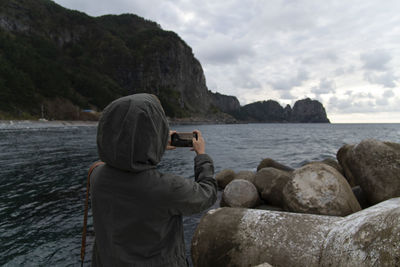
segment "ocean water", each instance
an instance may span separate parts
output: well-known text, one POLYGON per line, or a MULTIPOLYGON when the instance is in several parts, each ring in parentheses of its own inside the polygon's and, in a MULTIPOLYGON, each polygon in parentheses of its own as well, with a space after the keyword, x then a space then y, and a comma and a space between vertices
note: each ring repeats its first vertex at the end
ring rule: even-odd
MULTIPOLYGON (((96 126, 81 124, 17 122, 0 122, 0 265, 11 266, 76 266, 80 264, 80 252, 87 170, 91 163, 98 160, 96 145, 96 126)), ((322 160, 328 157, 335 157, 337 150, 344 144, 357 143, 364 139, 369 138, 400 143, 400 124, 239 124, 237 125, 204 125, 174 126, 170 128, 183 131, 201 130, 206 141, 206 151, 214 159, 216 172, 229 168, 236 171, 245 170, 255 171, 259 162, 264 158, 268 157, 296 169, 308 161, 322 160)), ((194 153, 186 148, 180 148, 173 151, 167 151, 159 165, 160 171, 178 174, 188 178, 193 178, 193 163, 194 153)), ((184 218, 185 236, 187 251, 189 256, 191 238, 202 214, 184 218)), ((85 265, 89 265, 94 237, 91 214, 89 212, 89 219, 85 265)))

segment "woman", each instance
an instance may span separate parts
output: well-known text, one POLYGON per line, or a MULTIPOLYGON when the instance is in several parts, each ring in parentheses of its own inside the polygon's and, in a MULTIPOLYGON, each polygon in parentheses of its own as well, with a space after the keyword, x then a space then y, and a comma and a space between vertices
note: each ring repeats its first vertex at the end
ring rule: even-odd
POLYGON ((188 215, 200 212, 212 206, 216 200, 217 190, 212 159, 205 152, 205 143, 201 133, 197 131, 198 139, 193 139, 193 149, 197 154, 194 160, 195 179, 186 179, 177 175, 160 173, 156 168, 162 156, 168 145, 169 133, 168 123, 160 102, 155 96, 148 94, 136 94, 118 99, 107 106, 104 111, 98 126, 97 141, 99 157, 105 164, 97 167, 90 176, 92 205, 95 232, 96 238, 92 258, 92 266, 186 266, 185 248, 183 234, 182 215, 188 215))

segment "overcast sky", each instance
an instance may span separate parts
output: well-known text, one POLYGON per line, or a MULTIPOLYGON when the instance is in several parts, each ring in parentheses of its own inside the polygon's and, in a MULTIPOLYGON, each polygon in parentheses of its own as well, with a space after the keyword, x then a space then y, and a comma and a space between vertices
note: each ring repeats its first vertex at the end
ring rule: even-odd
POLYGON ((335 0, 314 1, 300 0, 226 0, 222 1, 214 0, 193 1, 183 0, 54 0, 59 4, 67 8, 79 10, 93 16, 108 14, 132 13, 159 23, 163 29, 174 31, 192 48, 196 58, 201 62, 206 78, 208 88, 212 91, 236 96, 242 105, 261 100, 274 99, 282 105, 292 104, 297 100, 307 97, 321 101, 325 107, 331 122, 400 122, 400 0, 335 0))

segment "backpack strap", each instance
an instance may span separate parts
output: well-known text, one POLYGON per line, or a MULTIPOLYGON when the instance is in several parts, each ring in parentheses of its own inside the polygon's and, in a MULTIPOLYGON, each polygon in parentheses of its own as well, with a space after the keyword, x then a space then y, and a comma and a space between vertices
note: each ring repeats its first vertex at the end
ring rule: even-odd
POLYGON ((90 187, 90 176, 94 169, 99 166, 104 164, 104 162, 100 161, 96 161, 98 162, 93 163, 90 168, 88 173, 87 180, 87 186, 85 204, 84 218, 82 235, 81 256, 81 266, 83 266, 84 259, 85 255, 86 239, 87 224, 88 210, 88 206, 90 187))

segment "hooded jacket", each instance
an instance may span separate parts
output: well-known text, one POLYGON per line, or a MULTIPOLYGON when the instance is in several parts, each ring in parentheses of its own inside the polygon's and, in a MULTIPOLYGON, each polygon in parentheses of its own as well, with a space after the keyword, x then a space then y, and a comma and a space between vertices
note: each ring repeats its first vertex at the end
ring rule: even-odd
POLYGON ((167 146, 169 129, 166 117, 159 101, 155 96, 147 94, 137 94, 118 99, 107 106, 98 124, 97 143, 100 159, 106 163, 96 168, 90 177, 93 220, 96 239, 93 250, 92 261, 92 266, 186 266, 185 248, 183 234, 182 216, 197 213, 206 209, 216 202, 217 186, 214 176, 214 169, 212 160, 207 154, 197 155, 194 160, 195 179, 188 179, 176 175, 160 173, 156 168, 167 146))

